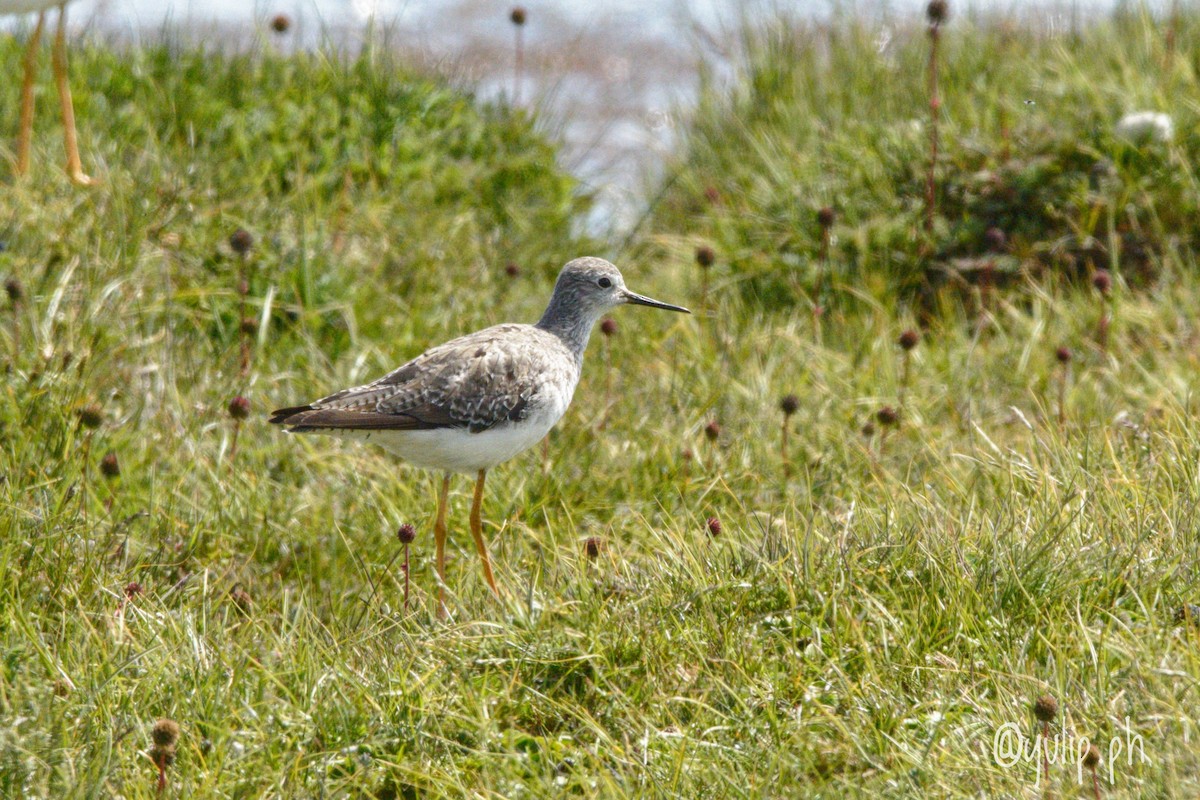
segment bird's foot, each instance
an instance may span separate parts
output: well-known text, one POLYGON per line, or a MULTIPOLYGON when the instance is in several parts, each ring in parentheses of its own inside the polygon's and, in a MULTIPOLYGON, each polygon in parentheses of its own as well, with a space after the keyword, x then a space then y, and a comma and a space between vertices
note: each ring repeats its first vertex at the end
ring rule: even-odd
POLYGON ((102 181, 96 178, 90 177, 80 169, 74 169, 67 167, 67 176, 74 185, 82 187, 89 187, 101 185, 102 181))

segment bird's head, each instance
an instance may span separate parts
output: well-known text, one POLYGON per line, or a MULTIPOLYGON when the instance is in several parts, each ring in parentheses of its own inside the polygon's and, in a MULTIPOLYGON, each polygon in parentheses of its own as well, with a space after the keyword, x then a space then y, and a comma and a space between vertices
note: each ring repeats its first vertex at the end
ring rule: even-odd
POLYGON ((564 266, 557 280, 554 293, 555 302, 561 312, 572 308, 578 315, 595 320, 616 306, 627 304, 640 305, 690 314, 688 309, 653 299, 633 292, 628 289, 618 268, 606 260, 594 257, 584 257, 573 260, 564 266))

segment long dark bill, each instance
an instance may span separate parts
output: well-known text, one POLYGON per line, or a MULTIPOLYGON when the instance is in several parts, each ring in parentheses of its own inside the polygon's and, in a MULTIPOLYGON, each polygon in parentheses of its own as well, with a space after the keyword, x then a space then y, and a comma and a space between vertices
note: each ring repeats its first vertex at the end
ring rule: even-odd
POLYGON ((628 291, 625 291, 624 296, 625 301, 629 304, 634 304, 684 313, 691 313, 690 310, 684 307, 670 304, 628 291))

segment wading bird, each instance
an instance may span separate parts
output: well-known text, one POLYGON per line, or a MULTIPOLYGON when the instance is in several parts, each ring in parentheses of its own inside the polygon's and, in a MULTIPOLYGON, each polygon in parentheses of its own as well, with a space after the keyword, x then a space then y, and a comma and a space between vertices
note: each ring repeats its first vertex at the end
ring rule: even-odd
POLYGON ((499 324, 435 347, 372 383, 339 391, 311 404, 274 411, 270 422, 286 426, 289 433, 327 433, 376 443, 415 466, 443 472, 435 524, 436 564, 439 581, 439 616, 445 616, 444 557, 447 500, 452 472, 476 476, 470 526, 488 586, 499 597, 482 533, 481 509, 486 471, 540 442, 567 410, 580 377, 585 349, 594 324, 616 305, 633 304, 687 313, 685 308, 665 303, 628 291, 618 268, 603 259, 587 257, 568 262, 560 273, 548 306, 537 324, 499 324))

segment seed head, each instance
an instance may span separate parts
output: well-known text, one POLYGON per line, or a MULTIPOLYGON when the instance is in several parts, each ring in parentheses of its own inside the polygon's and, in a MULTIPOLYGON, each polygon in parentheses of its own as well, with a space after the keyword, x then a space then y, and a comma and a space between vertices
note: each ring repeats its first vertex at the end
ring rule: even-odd
POLYGON ((1051 695, 1042 695, 1036 699, 1033 708, 1035 716, 1039 721, 1046 722, 1052 721, 1056 715, 1058 710, 1058 703, 1051 695))
POLYGON ((1101 295, 1108 295, 1111 290, 1112 284, 1112 278, 1110 273, 1106 270, 1101 269, 1096 271, 1092 278, 1092 285, 1099 291, 1101 295))
POLYGON ((704 193, 705 197, 709 203, 714 204, 719 203, 721 199, 719 190, 714 186, 710 185, 705 188, 704 193))
POLYGON ((704 245, 697 248, 695 252, 695 261, 700 267, 706 269, 712 266, 715 261, 715 252, 710 246, 704 245))
POLYGON ((102 474, 108 478, 117 478, 121 473, 118 458, 115 452, 110 451, 103 456, 100 462, 100 469, 102 474))
POLYGON ((820 227, 826 230, 833 226, 836 216, 834 209, 827 206, 820 209, 817 213, 817 220, 820 227))
POLYGON ((987 248, 990 252, 998 253, 1003 251, 1007 244, 1007 237, 1004 231, 998 227, 992 226, 985 231, 984 237, 987 248))
POLYGON ((158 748, 174 747, 179 738, 180 732, 180 727, 175 721, 168 718, 161 718, 155 722, 151 732, 153 742, 158 748))
POLYGON ((1056 349, 1055 354, 1056 358, 1059 363, 1066 364, 1072 360, 1072 352, 1067 346, 1060 346, 1056 349))
POLYGON ((243 334, 250 335, 254 334, 257 330, 258 326, 258 321, 252 317, 246 317, 241 320, 240 329, 243 334))
POLYGON ((15 277, 9 277, 4 284, 5 290, 11 302, 15 305, 24 299, 24 288, 22 283, 15 277))
POLYGON ((132 600, 144 592, 143 588, 140 583, 134 581, 127 584, 124 589, 124 594, 128 600, 132 600))
POLYGON ((781 399, 779 406, 785 417, 789 417, 798 411, 800 401, 797 395, 793 394, 788 394, 781 399))
POLYGON ((694 454, 691 448, 684 448, 681 452, 681 456, 684 461, 689 462, 693 460, 694 454))
POLYGON ((1098 747, 1094 744, 1090 744, 1087 750, 1082 757, 1082 764, 1085 767, 1094 771, 1099 764, 1100 760, 1100 752, 1098 747))
POLYGON ((246 419, 249 415, 251 406, 249 400, 242 396, 237 396, 229 402, 228 409, 230 416, 236 420, 241 420, 246 419))
POLYGON ((899 417, 899 413, 893 406, 884 406, 876 412, 876 419, 883 427, 889 427, 897 424, 899 417))
POLYGON ((290 29, 292 22, 289 16, 281 13, 274 16, 271 21, 270 26, 272 31, 277 34, 284 34, 290 29))
POLYGON ((949 14, 949 6, 947 0, 932 0, 927 7, 927 17, 931 26, 938 26, 945 22, 949 14))
POLYGON ((710 441, 716 441, 721 433, 721 425, 715 420, 708 422, 704 430, 706 438, 710 441))
POLYGON ((602 553, 605 548, 605 543, 602 538, 593 536, 586 539, 583 548, 586 556, 590 559, 595 559, 602 553))
POLYGON ((252 235, 244 229, 240 228, 230 235, 229 244, 232 250, 237 254, 244 257, 252 248, 254 244, 254 239, 252 235))
POLYGON ((510 19, 513 24, 519 27, 524 25, 527 20, 527 13, 525 8, 521 6, 514 6, 510 13, 510 19))
POLYGON ((867 421, 862 427, 860 432, 864 437, 869 438, 873 436, 877 431, 873 422, 867 421))
POLYGON ((85 428, 92 429, 98 428, 103 422, 103 410, 99 405, 93 403, 80 408, 77 413, 80 422, 85 428))
POLYGON ((601 321, 600 328, 603 335, 610 337, 616 334, 617 330, 617 324, 615 320, 611 318, 606 318, 601 321))
POLYGON ((416 533, 414 526, 408 523, 404 523, 399 528, 397 532, 397 537, 400 543, 407 545, 412 543, 415 539, 416 533))
POLYGON ((722 525, 719 518, 715 517, 709 517, 706 522, 706 527, 709 535, 714 538, 719 536, 722 531, 722 525))
POLYGON ((916 347, 920 340, 920 335, 915 329, 907 329, 899 335, 898 343, 901 348, 906 351, 910 351, 916 347))

